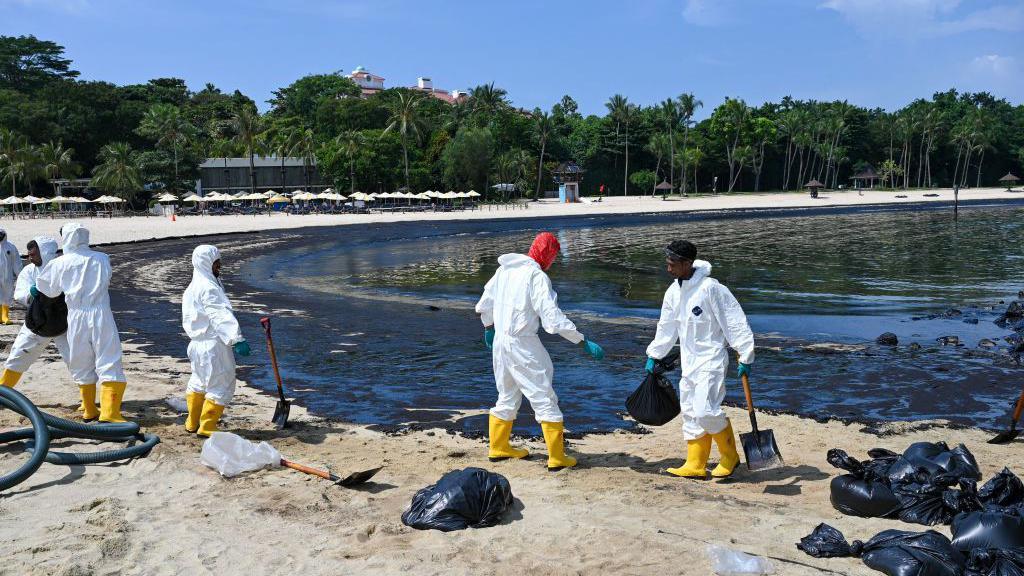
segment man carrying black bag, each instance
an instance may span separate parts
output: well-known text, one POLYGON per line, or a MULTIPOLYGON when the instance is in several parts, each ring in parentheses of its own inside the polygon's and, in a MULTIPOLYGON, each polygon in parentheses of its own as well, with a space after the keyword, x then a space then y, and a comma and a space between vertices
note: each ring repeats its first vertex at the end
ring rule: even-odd
POLYGON ((754 338, 742 308, 729 290, 710 276, 711 264, 697 258, 697 248, 688 241, 676 240, 665 249, 667 270, 675 280, 666 291, 655 338, 647 349, 646 371, 654 372, 656 360, 663 359, 678 342, 680 349, 681 378, 680 383, 680 405, 683 418, 683 433, 688 445, 686 462, 682 467, 666 469, 670 474, 688 478, 707 479, 706 467, 713 438, 722 457, 712 473, 713 478, 729 477, 739 462, 733 429, 721 406, 725 396, 725 377, 729 362, 728 346, 739 352, 739 374, 749 374, 754 358, 754 338))

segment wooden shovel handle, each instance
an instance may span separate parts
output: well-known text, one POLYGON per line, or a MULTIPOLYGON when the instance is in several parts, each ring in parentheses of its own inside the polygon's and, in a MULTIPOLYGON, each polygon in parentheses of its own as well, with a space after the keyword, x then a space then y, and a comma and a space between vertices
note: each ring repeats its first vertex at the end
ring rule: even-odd
POLYGON ((747 405, 747 409, 748 413, 753 414, 754 412, 754 405, 752 400, 752 396, 749 382, 749 378, 747 374, 742 374, 741 379, 743 386, 747 405))
POLYGON ((1021 395, 1018 400, 1015 407, 1013 414, 1013 421, 1016 422, 1020 420, 1021 416, 1024 411, 1024 389, 1022 389, 1021 395))
POLYGON ((281 466, 296 470, 301 472, 323 478, 329 480, 335 480, 330 472, 314 468, 286 460, 285 458, 280 461, 281 466))

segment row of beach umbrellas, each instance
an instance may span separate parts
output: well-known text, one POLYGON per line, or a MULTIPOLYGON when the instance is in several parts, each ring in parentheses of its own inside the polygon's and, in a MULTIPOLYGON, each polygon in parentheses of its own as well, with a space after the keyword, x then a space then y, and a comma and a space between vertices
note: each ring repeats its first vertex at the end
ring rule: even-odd
POLYGON ((248 193, 242 193, 234 196, 219 192, 214 192, 205 196, 200 196, 193 194, 179 200, 176 196, 166 193, 158 197, 157 201, 161 203, 182 202, 258 201, 264 201, 269 204, 284 203, 295 201, 325 200, 334 201, 352 200, 371 201, 381 199, 406 199, 413 200, 450 199, 473 198, 480 197, 480 194, 472 190, 468 192, 450 192, 428 191, 417 194, 405 192, 391 192, 366 194, 362 192, 356 192, 347 197, 329 188, 318 194, 302 191, 293 192, 289 197, 271 190, 266 192, 248 193))
POLYGON ((8 206, 32 204, 33 205, 40 205, 56 203, 61 204, 84 204, 88 203, 109 204, 123 203, 125 200, 116 197, 104 195, 94 200, 90 200, 82 197, 74 196, 59 196, 52 198, 40 198, 30 195, 23 197, 12 196, 0 200, 0 205, 8 206))

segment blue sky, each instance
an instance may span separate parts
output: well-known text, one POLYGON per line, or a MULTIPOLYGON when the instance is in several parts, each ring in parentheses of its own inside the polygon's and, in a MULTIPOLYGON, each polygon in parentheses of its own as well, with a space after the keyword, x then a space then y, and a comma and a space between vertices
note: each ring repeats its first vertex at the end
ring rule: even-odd
POLYGON ((83 78, 133 84, 157 77, 182 76, 194 90, 210 81, 225 90, 241 89, 264 107, 273 90, 306 74, 351 70, 359 64, 386 78, 386 86, 412 85, 419 75, 432 77, 436 87, 461 89, 492 81, 507 90, 516 106, 548 108, 565 93, 575 97, 584 113, 603 113, 606 98, 617 92, 644 106, 685 91, 696 93, 709 110, 726 96, 738 96, 754 104, 783 97, 848 100, 856 104, 892 109, 941 89, 988 90, 1017 104, 1024 101, 1024 0, 518 0, 514 1, 316 0, 0 0, 0 34, 31 34, 63 44, 83 78))

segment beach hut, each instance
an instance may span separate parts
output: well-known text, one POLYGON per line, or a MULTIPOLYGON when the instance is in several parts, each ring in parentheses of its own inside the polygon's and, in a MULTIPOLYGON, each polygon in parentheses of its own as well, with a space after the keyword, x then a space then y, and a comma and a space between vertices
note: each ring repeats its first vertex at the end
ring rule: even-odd
POLYGON ((673 190, 673 186, 665 180, 663 178, 663 181, 655 186, 656 193, 660 192, 664 200, 668 194, 673 190))
POLYGON ((1019 178, 1015 176, 1012 172, 1008 172, 1006 175, 999 179, 999 182, 1006 183, 1007 191, 1010 191, 1014 184, 1019 181, 1019 178))
POLYGON ((875 171, 871 166, 867 166, 866 168, 850 177, 850 178, 854 183, 854 187, 858 189, 862 189, 864 181, 868 183, 868 188, 873 188, 875 180, 881 180, 881 176, 875 172, 875 171))
POLYGON ((818 198, 818 194, 820 189, 824 188, 824 184, 813 178, 811 181, 805 184, 805 188, 807 188, 810 190, 810 194, 812 198, 818 198))

